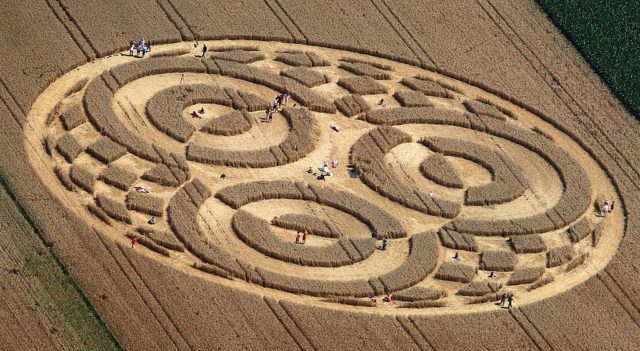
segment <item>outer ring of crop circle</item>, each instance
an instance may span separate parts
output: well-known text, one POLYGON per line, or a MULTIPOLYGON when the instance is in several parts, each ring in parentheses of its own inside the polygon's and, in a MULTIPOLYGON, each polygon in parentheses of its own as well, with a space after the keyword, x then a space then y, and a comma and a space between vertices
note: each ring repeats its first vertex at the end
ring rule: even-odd
MULTIPOLYGON (((478 82, 457 82, 453 81, 465 78, 452 74, 447 75, 446 72, 439 72, 431 72, 442 76, 455 83, 466 87, 483 91, 480 93, 495 95, 503 104, 510 100, 516 108, 520 108, 535 116, 545 122, 553 122, 553 120, 534 110, 525 108, 523 104, 518 103, 513 99, 506 95, 489 88, 478 82)), ((35 102, 28 118, 28 122, 31 124, 34 118, 32 115, 40 113, 42 109, 46 109, 47 102, 40 103, 41 97, 51 91, 52 87, 60 80, 69 76, 76 76, 77 80, 83 78, 78 76, 77 72, 82 72, 82 66, 66 74, 47 88, 35 102)), ((192 43, 179 43, 177 44, 160 45, 154 46, 154 50, 158 51, 162 51, 163 49, 170 50, 177 46, 186 46, 192 43)), ((26 135, 25 139, 28 141, 38 137, 37 128, 27 128, 25 133, 26 135)), ((294 47, 307 48, 314 48, 318 50, 329 50, 336 51, 336 49, 327 49, 311 47, 306 45, 290 44, 280 44, 294 47)), ((262 42, 250 41, 243 41, 239 43, 249 44, 268 45, 262 42)), ((606 168, 602 167, 602 163, 590 153, 590 157, 599 164, 601 169, 606 172, 606 168)), ((553 127, 565 134, 564 129, 556 123, 553 123, 553 127)), ((586 279, 604 267, 604 265, 584 278, 586 279)), ((34 162, 34 152, 30 152, 31 161, 34 162)), ((55 177, 42 180, 46 182, 52 179, 55 181, 55 177)), ((354 55, 363 55, 347 51, 345 52, 354 55)), ((581 149, 588 153, 588 149, 581 146, 581 149)), ((406 64, 393 61, 392 63, 402 65, 406 64)), ((612 254, 606 261, 605 264, 612 258, 612 254)), ((615 188, 615 184, 612 184, 613 188, 615 188)), ((579 143, 576 139, 574 142, 579 143)), ((342 49, 338 51, 344 52, 342 49)), ((364 55, 366 57, 371 55, 364 55)), ((625 205, 620 201, 623 206, 625 205)), ((101 60, 110 59, 107 58, 101 60)), ((27 147, 27 150, 31 149, 27 147)))

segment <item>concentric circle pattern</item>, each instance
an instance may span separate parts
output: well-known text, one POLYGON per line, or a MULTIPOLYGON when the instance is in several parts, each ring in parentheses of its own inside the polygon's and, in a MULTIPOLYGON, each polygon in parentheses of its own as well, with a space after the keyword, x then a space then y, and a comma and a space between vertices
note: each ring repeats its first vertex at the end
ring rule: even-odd
POLYGON ((468 305, 465 310, 489 308, 499 295, 512 292, 524 303, 550 296, 576 285, 599 271, 612 257, 622 234, 622 213, 614 186, 592 157, 572 139, 539 116, 487 92, 441 74, 389 60, 338 50, 282 43, 209 41, 209 53, 202 59, 189 42, 154 47, 153 56, 141 59, 118 54, 81 66, 54 82, 37 100, 25 132, 27 141, 44 147, 31 150, 30 161, 54 194, 92 226, 124 244, 132 237, 139 237, 139 253, 218 282, 285 298, 356 305, 366 304, 368 296, 393 294, 400 302, 386 309, 409 307, 419 313, 468 305), (266 113, 275 97, 287 91, 291 99, 268 119, 266 113), (613 211, 605 216, 600 213, 606 199, 613 211))

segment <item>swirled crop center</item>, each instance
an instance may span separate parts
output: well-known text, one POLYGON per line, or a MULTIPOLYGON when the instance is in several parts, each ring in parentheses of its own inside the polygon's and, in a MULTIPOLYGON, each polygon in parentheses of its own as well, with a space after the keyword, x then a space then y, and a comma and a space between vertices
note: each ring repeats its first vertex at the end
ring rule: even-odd
POLYGON ((522 305, 570 289, 602 269, 615 253, 624 227, 623 206, 605 172, 581 146, 551 124, 553 117, 539 116, 476 87, 431 71, 385 59, 346 51, 282 43, 247 41, 212 41, 204 58, 190 42, 155 46, 152 54, 144 58, 116 55, 79 67, 52 83, 34 103, 25 130, 25 143, 33 169, 54 194, 88 224, 125 246, 132 237, 139 238, 138 254, 147 255, 178 269, 186 269, 203 278, 255 292, 342 309, 371 305, 368 297, 392 294, 397 302, 367 310, 398 313, 461 312, 495 308, 492 302, 505 293, 514 293, 522 305), (268 114, 275 97, 287 92, 290 98, 268 114), (613 211, 603 213, 604 202, 613 211))

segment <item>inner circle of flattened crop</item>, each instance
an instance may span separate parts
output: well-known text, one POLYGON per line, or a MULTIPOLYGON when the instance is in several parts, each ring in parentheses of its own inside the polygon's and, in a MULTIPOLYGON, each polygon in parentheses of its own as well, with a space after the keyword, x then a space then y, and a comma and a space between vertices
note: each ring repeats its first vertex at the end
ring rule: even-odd
POLYGON ((246 281, 247 290, 261 286, 274 293, 282 292, 328 298, 330 303, 369 305, 368 296, 394 293, 399 301, 394 307, 421 308, 473 304, 484 305, 508 291, 533 300, 556 293, 552 286, 573 286, 597 271, 581 269, 588 264, 601 268, 612 257, 623 226, 615 189, 590 155, 570 138, 529 111, 465 83, 417 67, 352 52, 292 44, 245 41, 234 44, 213 41, 205 58, 196 57, 190 43, 154 46, 156 57, 140 59, 118 56, 100 59, 100 66, 85 65, 55 81, 34 104, 25 136, 28 142, 42 141, 43 149, 34 151, 30 161, 49 158, 52 168, 33 167, 65 204, 81 213, 88 224, 113 235, 114 240, 137 237, 146 254, 180 258, 175 264, 190 262, 194 268, 218 276, 246 281), (358 221, 365 234, 344 223, 338 230, 336 213, 319 210, 324 205, 358 221), (275 97, 286 92, 292 98, 267 116, 275 97), (311 232, 308 245, 293 242, 297 232, 311 232), (600 217, 605 200, 613 213, 600 217), (270 200, 274 207, 245 205, 270 200))

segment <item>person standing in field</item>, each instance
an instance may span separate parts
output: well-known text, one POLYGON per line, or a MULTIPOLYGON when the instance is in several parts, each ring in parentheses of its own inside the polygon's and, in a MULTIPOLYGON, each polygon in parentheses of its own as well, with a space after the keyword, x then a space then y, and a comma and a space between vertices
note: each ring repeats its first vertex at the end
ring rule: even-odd
POLYGON ((512 308, 514 300, 514 298, 513 294, 510 294, 508 297, 508 304, 507 308, 512 308))
POLYGON ((131 249, 135 249, 135 247, 138 241, 138 238, 134 236, 134 237, 131 238, 131 249))
POLYGON ((273 110, 272 108, 268 108, 266 111, 266 116, 265 118, 267 122, 271 122, 272 120, 273 110))
POLYGON ((302 238, 302 244, 305 244, 306 242, 307 237, 309 234, 307 230, 305 230, 302 238))
POLYGON ((207 52, 208 48, 207 48, 206 44, 204 44, 202 50, 202 56, 201 56, 203 61, 205 60, 205 56, 207 52))
POLYGON ((131 45, 129 49, 129 56, 133 56, 133 52, 135 48, 135 44, 132 42, 131 41, 131 45))
POLYGON ((143 59, 148 49, 147 48, 145 45, 141 45, 142 57, 143 59))
POLYGON ((145 54, 144 49, 145 51, 146 42, 144 38, 143 37, 139 43, 139 47, 142 53, 142 57, 144 57, 144 52, 145 54))
POLYGON ((506 303, 507 295, 506 293, 503 293, 499 301, 499 306, 503 308, 505 301, 506 303))
POLYGON ((605 216, 605 218, 608 213, 610 209, 609 210, 609 205, 608 200, 605 200, 604 205, 602 211, 603 216, 605 216))
POLYGON ((302 236, 300 232, 298 230, 296 236, 295 241, 296 244, 301 244, 301 238, 302 236))
POLYGON ((281 95, 277 95, 274 99, 273 103, 272 104, 274 110, 278 110, 278 112, 281 108, 281 95))
POLYGON ((383 303, 392 303, 392 296, 390 293, 389 295, 385 295, 385 297, 383 299, 383 303))
POLYGON ((387 238, 383 238, 382 243, 381 251, 382 250, 386 250, 388 246, 388 240, 387 238))

